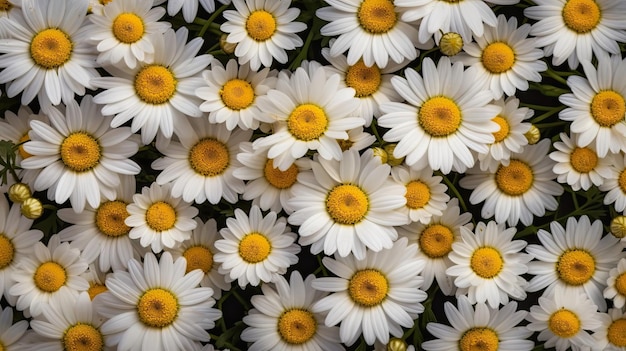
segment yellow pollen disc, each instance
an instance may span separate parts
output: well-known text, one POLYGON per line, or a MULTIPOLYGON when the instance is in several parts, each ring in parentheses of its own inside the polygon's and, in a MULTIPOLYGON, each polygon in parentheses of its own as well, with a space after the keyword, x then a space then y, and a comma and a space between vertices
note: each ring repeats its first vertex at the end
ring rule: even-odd
POLYGON ((346 151, 350 149, 353 146, 354 142, 348 139, 344 139, 346 140, 337 140, 338 143, 342 151, 346 151))
POLYGON ((595 261, 592 255, 586 251, 577 249, 565 251, 558 259, 556 266, 559 278, 569 285, 580 285, 585 283, 591 279, 595 271, 595 261))
POLYGON ((363 306, 370 307, 380 304, 386 297, 389 290, 389 287, 387 279, 382 273, 374 269, 365 269, 358 271, 350 278, 348 292, 353 301, 363 306))
POLYGON ((406 190, 405 197, 407 201, 406 206, 411 209, 420 209, 424 207, 429 202, 430 198, 430 189, 427 184, 419 180, 413 180, 406 185, 406 190))
POLYGON ((159 65, 149 65, 140 70, 135 77, 134 87, 140 99, 147 103, 156 105, 168 102, 176 92, 177 82, 172 72, 166 67, 159 65))
POLYGON ((511 69, 515 61, 515 54, 512 48, 508 44, 501 42, 494 42, 485 47, 482 53, 481 60, 486 70, 495 74, 503 73, 511 69))
POLYGON ((135 43, 143 37, 145 31, 143 21, 140 17, 133 13, 122 13, 117 16, 113 22, 112 27, 113 34, 119 41, 123 43, 130 44, 135 43))
POLYGON ((504 193, 511 196, 517 196, 526 193, 532 186, 534 178, 532 170, 525 162, 517 160, 511 160, 509 166, 505 166, 501 165, 498 169, 495 176, 497 187, 504 193))
POLYGON ((566 26, 573 31, 579 33, 586 33, 594 29, 599 23, 601 19, 601 11, 597 3, 593 0, 568 0, 564 6, 562 12, 562 17, 566 26))
POLYGON ((51 293, 55 292, 61 288, 65 283, 67 279, 66 271, 62 266, 55 262, 51 261, 42 264, 38 267, 34 275, 34 280, 35 284, 40 290, 51 293))
POLYGON ((626 195, 626 169, 622 171, 621 171, 620 175, 618 179, 618 184, 623 193, 625 193, 626 195))
MULTIPOLYGON (((13 5, 7 0, 0 0, 0 11, 3 12, 7 12, 12 9, 13 5)), ((0 351, 2 350, 1 346, 0 348, 0 351)))
POLYGON ((397 16, 393 2, 389 0, 364 0, 361 4, 357 12, 358 21, 364 30, 374 34, 381 34, 386 33, 394 27, 397 21, 397 16))
POLYGON ((612 323, 608 328, 607 333, 607 338, 610 343, 618 347, 626 347, 626 319, 622 318, 614 321, 612 323))
POLYGON ((176 222, 177 216, 175 209, 168 203, 161 201, 154 203, 147 209, 145 218, 148 226, 152 229, 156 231, 165 231, 173 228, 176 222))
POLYGON ((611 90, 606 90, 598 93, 593 97, 590 108, 591 115, 598 124, 603 127, 611 127, 624 120, 626 111, 626 103, 624 97, 620 94, 611 90))
POLYGON ((580 173, 587 173, 593 170, 596 166, 598 162, 598 158, 596 152, 586 147, 582 148, 576 147, 571 154, 570 159, 573 169, 580 173))
POLYGON ((459 349, 462 351, 494 351, 498 350, 499 342, 498 336, 495 331, 489 328, 479 327, 474 327, 465 332, 459 341, 459 349))
POLYGON ((267 237, 262 234, 254 232, 256 233, 251 233, 242 238, 239 244, 239 254, 241 258, 245 261, 249 263, 257 263, 265 260, 269 255, 271 251, 271 244, 267 238, 267 237))
POLYGON ((201 245, 196 245, 198 246, 193 246, 187 249, 183 254, 187 262, 186 273, 187 273, 196 269, 200 269, 206 274, 211 271, 213 264, 213 255, 211 251, 206 247, 201 245))
POLYGON ((317 139, 323 135, 328 126, 328 120, 323 109, 313 104, 302 104, 295 108, 291 113, 287 120, 287 126, 289 131, 292 136, 299 140, 305 141, 309 141, 317 139))
POLYGON ((88 324, 82 324, 80 323, 68 328, 64 333, 63 340, 64 351, 99 351, 104 349, 104 341, 103 336, 99 330, 88 324))
POLYGON ((30 48, 30 55, 36 64, 46 69, 53 69, 63 65, 71 58, 73 44, 69 36, 59 29, 53 28, 48 28, 36 34, 31 41, 30 48))
POLYGON ((9 238, 4 234, 0 232, 0 270, 2 270, 13 262, 14 257, 15 253, 15 248, 13 244, 9 238))
POLYGON ((92 300, 98 295, 108 290, 106 286, 101 284, 95 283, 91 284, 87 291, 89 295, 91 300, 92 300))
POLYGON ((272 159, 268 159, 265 165, 264 170, 264 176, 268 182, 270 184, 276 188, 281 189, 285 189, 289 188, 296 182, 298 173, 299 171, 297 166, 293 163, 286 171, 282 171, 279 169, 274 167, 274 163, 272 159))
POLYGON ((452 249, 452 244, 454 241, 454 235, 450 228, 441 224, 432 224, 423 230, 418 240, 420 249, 427 256, 431 258, 440 258, 448 254, 452 249))
POLYGON ((232 110, 241 110, 247 108, 253 103, 255 96, 254 90, 250 83, 244 80, 238 79, 232 79, 225 83, 220 92, 221 98, 225 105, 232 110))
POLYGON ((381 71, 376 65, 369 67, 366 66, 361 59, 356 63, 348 68, 345 77, 346 85, 355 89, 356 92, 355 97, 367 97, 378 91, 382 80, 381 71))
POLYGON ((548 327, 552 333, 562 338, 568 338, 573 336, 577 334, 581 327, 581 323, 579 319, 576 314, 566 309, 562 308, 554 313, 549 317, 548 323, 548 327))
POLYGON ((165 327, 171 324, 175 321, 179 310, 179 306, 177 298, 169 291, 161 288, 155 288, 146 291, 140 298, 137 305, 138 315, 141 322, 150 327, 159 328, 165 327))
POLYGON ((283 313, 279 318, 278 323, 278 331, 283 341, 289 344, 303 344, 313 338, 317 330, 317 322, 313 314, 309 310, 293 309, 283 313))
POLYGON ((99 0, 99 3, 102 5, 106 5, 112 1, 113 0, 99 0))
POLYGON ((622 273, 616 278, 615 283, 615 287, 618 293, 622 295, 622 296, 626 296, 626 273, 622 273))
POLYGON ((24 143, 31 140, 30 139, 28 133, 28 132, 20 138, 18 142, 19 145, 18 150, 19 153, 22 158, 22 159, 26 159, 32 156, 34 156, 33 155, 25 151, 23 142, 24 143))
POLYGON ((493 133, 495 139, 494 143, 498 143, 501 142, 509 135, 510 131, 510 126, 507 120, 499 115, 492 119, 492 121, 497 123, 499 125, 500 129, 496 132, 493 133))
POLYGON ((493 278, 499 274, 503 267, 504 263, 501 255, 499 251, 491 247, 482 247, 475 250, 470 259, 470 268, 480 277, 487 279, 493 278))
POLYGON ((326 208, 329 215, 335 222, 346 225, 350 225, 355 224, 364 219, 369 207, 369 201, 367 196, 362 189, 357 186, 349 184, 343 184, 335 187, 329 192, 326 201, 326 208))
POLYGON ((459 108, 455 102, 447 97, 440 96, 431 98, 423 103, 418 113, 418 122, 425 132, 434 137, 443 137, 451 134, 457 131, 461 123, 461 113, 459 108))
POLYGON ((92 136, 83 132, 76 132, 71 134, 62 141, 60 148, 61 159, 65 166, 75 172, 83 172, 91 170, 99 163, 101 156, 101 148, 97 140, 92 136))
POLYGON ((102 203, 96 211, 95 216, 95 223, 100 232, 111 237, 116 237, 128 234, 130 227, 125 224, 125 220, 129 215, 126 209, 126 203, 119 201, 109 201, 102 203))
POLYGON ((264 41, 272 37, 276 30, 277 24, 276 20, 272 14, 264 10, 258 10, 253 12, 252 12, 246 21, 246 31, 250 37, 257 41, 264 41))
POLYGON ((207 138, 201 140, 190 149, 189 156, 190 167, 197 173, 206 177, 212 177, 220 175, 227 169, 230 163, 230 154, 227 145, 213 138, 207 138))

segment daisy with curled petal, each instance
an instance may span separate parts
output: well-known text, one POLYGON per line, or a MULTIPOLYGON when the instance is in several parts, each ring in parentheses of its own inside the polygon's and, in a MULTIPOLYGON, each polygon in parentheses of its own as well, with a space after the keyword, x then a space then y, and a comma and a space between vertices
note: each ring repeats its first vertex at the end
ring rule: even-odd
POLYGON ((451 327, 441 323, 429 322, 425 328, 437 339, 424 342, 421 346, 426 351, 444 351, 451 350, 468 351, 477 349, 490 351, 503 350, 530 351, 534 346, 534 341, 528 340, 532 332, 526 328, 518 325, 527 315, 527 311, 517 310, 517 303, 513 301, 505 304, 501 308, 493 307, 488 307, 485 303, 479 302, 474 306, 466 296, 459 296, 457 300, 458 308, 450 302, 445 302, 444 310, 451 327))
POLYGON ((595 330, 594 334, 592 335, 595 340, 595 345, 600 347, 600 349, 607 351, 622 351, 626 349, 626 312, 624 312, 619 308, 610 308, 607 313, 601 313, 599 316, 601 322, 601 326, 595 330))
POLYGON ((314 289, 332 293, 314 303, 312 308, 313 312, 328 312, 325 321, 326 326, 334 326, 341 322, 339 334, 342 342, 351 346, 362 334, 368 346, 377 341, 387 343, 390 334, 398 338, 403 335, 402 327, 411 329, 417 316, 425 310, 421 303, 427 296, 422 288, 423 279, 420 274, 425 263, 417 258, 417 249, 414 244, 409 245, 406 237, 396 241, 391 248, 375 252, 368 252, 364 259, 360 260, 353 256, 340 257, 336 255, 334 259, 323 257, 322 264, 338 277, 317 278, 311 283, 314 289))
POLYGON ((140 166, 129 158, 138 151, 138 145, 129 127, 110 128, 111 117, 103 117, 89 94, 81 100, 80 106, 75 100, 71 100, 67 106, 51 106, 47 109, 50 125, 38 120, 31 121, 30 141, 24 143, 24 150, 32 155, 21 162, 21 168, 32 170, 40 170, 33 184, 34 190, 39 191, 47 190, 49 199, 61 204, 69 199, 74 211, 81 213, 87 203, 94 208, 100 204, 102 198, 114 199, 120 183, 120 175, 138 175, 140 166))
POLYGON ((207 331, 213 328, 217 319, 221 318, 222 314, 218 309, 213 308, 215 302, 212 288, 198 286, 204 273, 198 269, 185 274, 186 260, 181 257, 173 261, 170 252, 164 252, 158 261, 153 253, 146 253, 143 263, 134 259, 129 262, 128 271, 113 272, 106 282, 108 290, 95 298, 96 310, 107 319, 99 328, 105 338, 106 346, 116 346, 119 351, 140 350, 168 351, 181 350, 195 350, 199 342, 208 342, 211 338, 207 331))
POLYGON ((328 294, 312 288, 312 282, 316 277, 310 273, 304 281, 298 270, 291 273, 289 282, 282 276, 278 276, 274 283, 274 288, 267 284, 261 286, 263 294, 252 296, 251 301, 254 308, 250 310, 248 315, 243 318, 243 322, 248 326, 241 334, 242 340, 253 343, 247 350, 254 351, 272 350, 279 349, 288 351, 307 350, 317 350, 340 351, 345 349, 340 345, 339 331, 337 327, 324 325, 324 313, 312 312, 312 305, 328 294))
POLYGON ((175 32, 169 28, 163 35, 155 35, 151 37, 154 48, 154 56, 152 60, 140 63, 133 69, 122 66, 107 66, 106 69, 114 76, 92 79, 93 84, 99 88, 106 89, 93 97, 96 103, 103 104, 102 113, 106 115, 115 115, 111 123, 112 127, 117 128, 132 119, 131 128, 133 132, 141 131, 142 142, 147 145, 153 140, 159 131, 168 139, 174 134, 182 137, 189 131, 190 127, 185 116, 194 117, 201 117, 202 113, 199 109, 200 99, 195 96, 195 89, 204 84, 199 72, 206 68, 213 57, 207 54, 196 56, 202 46, 203 38, 195 37, 187 44, 188 30, 183 26, 175 32))
POLYGON ((621 258, 617 264, 617 265, 610 269, 608 277, 606 281, 606 286, 603 292, 604 298, 612 300, 614 308, 623 308, 626 303, 626 258, 621 258))
MULTIPOLYGON (((186 22, 189 23, 193 22, 196 17, 198 9, 198 3, 200 3, 206 12, 211 13, 215 11, 215 0, 168 0, 167 9, 169 16, 174 16, 182 10, 183 17, 186 22)), ((218 0, 223 4, 230 4, 230 0, 218 0)), ((154 2, 164 2, 159 0, 154 2)))
POLYGON ((411 222, 415 222, 419 221, 423 224, 428 224, 431 220, 432 216, 441 216, 447 206, 450 196, 446 194, 448 187, 442 183, 442 177, 434 175, 432 170, 428 168, 418 170, 401 165, 391 168, 391 175, 394 181, 403 185, 406 189, 405 193, 406 205, 399 210, 405 213, 411 222))
POLYGON ((436 66, 430 58, 424 58, 421 77, 412 67, 405 70, 406 79, 398 76, 392 78, 391 82, 396 91, 405 99, 407 103, 389 102, 380 105, 383 115, 378 118, 378 125, 391 129, 383 135, 384 140, 390 142, 398 142, 393 153, 396 158, 406 157, 405 161, 409 166, 419 169, 429 166, 434 170, 440 170, 446 175, 452 170, 463 172, 474 165, 475 158, 470 150, 482 153, 488 152, 488 145, 495 140, 493 133, 498 131, 498 124, 492 120, 502 110, 499 106, 490 104, 493 94, 477 85, 475 73, 463 70, 463 65, 459 62, 451 64, 449 57, 442 57, 436 66))
POLYGON ((606 285, 610 269, 616 266, 620 258, 626 257, 626 253, 622 253, 622 247, 618 244, 619 240, 611 235, 603 235, 602 221, 596 220, 591 224, 588 216, 582 216, 578 221, 573 217, 568 218, 565 230, 556 220, 550 223, 551 234, 541 228, 537 234, 541 245, 535 244, 529 245, 525 250, 536 259, 528 264, 528 273, 535 275, 530 281, 526 291, 534 292, 545 288, 547 293, 557 290, 571 290, 587 296, 602 311, 606 311, 607 305, 602 292, 606 285))
POLYGON ((220 30, 227 33, 226 42, 237 45, 234 52, 240 64, 250 63, 252 70, 257 71, 261 66, 270 67, 274 59, 280 63, 286 63, 288 59, 286 50, 293 50, 304 45, 302 40, 296 33, 306 30, 307 24, 293 21, 300 15, 300 9, 291 6, 291 0, 232 0, 235 10, 227 10, 222 13, 227 21, 220 26, 220 30))
POLYGON ((13 324, 13 310, 11 307, 7 307, 2 309, 0 315, 0 344, 4 351, 17 351, 21 350, 19 343, 28 328, 28 320, 20 320, 13 324))
POLYGON ((287 225, 287 222, 284 217, 278 217, 275 212, 270 212, 264 217, 258 206, 253 205, 248 214, 238 208, 234 212, 235 218, 227 218, 226 223, 227 227, 220 230, 221 239, 215 242, 215 246, 219 252, 214 255, 214 261, 222 263, 219 270, 221 274, 227 275, 227 280, 232 281, 236 280, 242 289, 248 285, 256 286, 263 282, 270 282, 286 272, 288 268, 298 262, 297 254, 302 250, 299 245, 295 243, 296 236, 287 225))
POLYGON ((603 202, 606 205, 613 204, 617 212, 624 212, 626 209, 626 184, 626 154, 622 151, 616 154, 615 154, 610 157, 606 157, 612 165, 612 171, 610 175, 604 179, 604 182, 598 187, 600 191, 606 192, 603 202))

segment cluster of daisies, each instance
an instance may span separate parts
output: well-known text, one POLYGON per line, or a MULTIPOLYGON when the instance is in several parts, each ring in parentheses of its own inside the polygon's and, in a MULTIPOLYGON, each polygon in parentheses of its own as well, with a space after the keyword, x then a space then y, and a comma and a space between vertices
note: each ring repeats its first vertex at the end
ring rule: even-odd
POLYGON ((248 350, 532 350, 537 346, 565 350, 626 350, 626 59, 622 58, 626 41, 626 0, 219 0, 0 0, 0 106, 7 106, 0 119, 0 351, 17 350, 248 350))

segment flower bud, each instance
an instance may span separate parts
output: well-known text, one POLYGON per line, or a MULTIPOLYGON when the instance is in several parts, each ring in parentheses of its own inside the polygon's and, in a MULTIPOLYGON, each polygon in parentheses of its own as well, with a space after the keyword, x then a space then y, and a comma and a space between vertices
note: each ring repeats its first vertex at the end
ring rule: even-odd
POLYGON ((43 211, 43 206, 40 200, 36 198, 31 197, 24 200, 21 206, 21 212, 26 218, 33 219, 37 219, 42 215, 43 211))
POLYGON ((531 125, 530 130, 523 135, 527 138, 529 144, 532 145, 537 143, 540 139, 541 135, 539 130, 535 125, 531 125))
POLYGON ((404 160, 404 157, 398 158, 397 158, 393 156, 395 148, 396 148, 397 144, 388 144, 384 146, 384 149, 387 154, 387 163, 391 166, 397 166, 401 164, 404 160))
POLYGON ((31 190, 27 184, 21 183, 15 183, 10 187, 8 192, 10 200, 15 203, 21 203, 32 196, 31 190))
POLYGON ((617 238, 625 238, 626 236, 626 216, 621 215, 612 219, 610 226, 610 230, 611 234, 617 238))
POLYGON ((399 338, 391 338, 388 343, 387 346, 386 350, 389 351, 406 351, 408 346, 407 343, 403 340, 399 338))
POLYGON ((387 163, 388 159, 388 157, 387 153, 383 148, 379 147, 373 147, 372 149, 374 157, 378 157, 381 163, 382 164, 383 164, 387 163))
POLYGON ((444 55, 449 56, 453 56, 459 53, 462 49, 464 43, 462 38, 459 33, 452 32, 448 32, 443 35, 440 40, 439 45, 440 50, 444 55))
POLYGON ((220 47, 223 52, 227 54, 233 54, 237 45, 236 43, 230 43, 226 41, 227 35, 228 34, 222 34, 219 41, 220 47))

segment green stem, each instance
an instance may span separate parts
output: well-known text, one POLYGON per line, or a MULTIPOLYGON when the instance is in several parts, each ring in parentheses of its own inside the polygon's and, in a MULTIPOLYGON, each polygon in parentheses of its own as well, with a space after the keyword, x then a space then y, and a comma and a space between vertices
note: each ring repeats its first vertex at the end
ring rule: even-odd
POLYGON ((567 85, 567 80, 550 68, 547 69, 549 70, 545 71, 545 73, 552 78, 557 81, 565 85, 567 85))
MULTIPOLYGON (((464 212, 468 212, 468 210, 464 200, 460 193, 453 183, 445 175, 441 175, 444 181, 453 194, 458 200, 460 205, 464 212)), ((456 181, 456 177, 455 175, 455 179, 456 181)))
MULTIPOLYGON (((202 27, 198 34, 199 37, 203 37, 205 33, 209 27, 213 22, 223 11, 229 7, 229 5, 223 5, 213 13, 209 18, 209 19, 204 22, 202 27)), ((218 24, 218 28, 219 30, 219 26, 218 24)))

